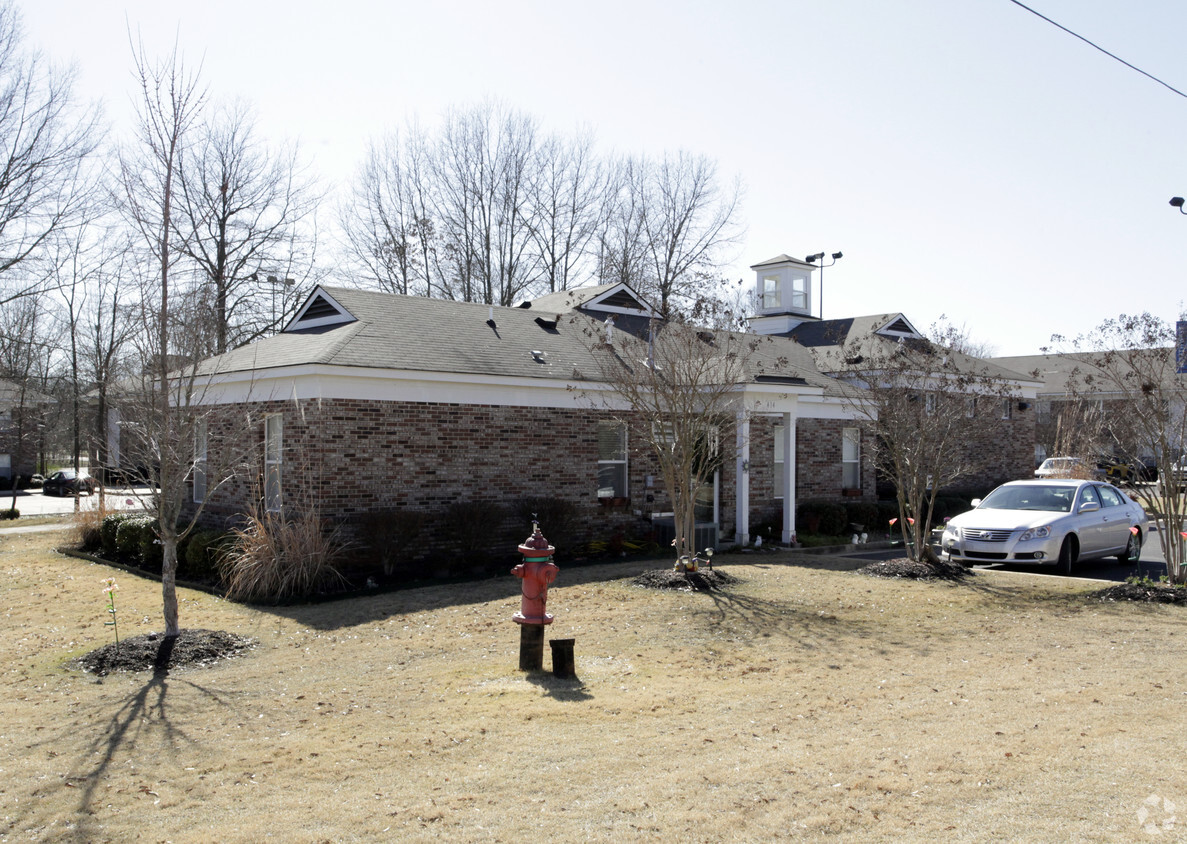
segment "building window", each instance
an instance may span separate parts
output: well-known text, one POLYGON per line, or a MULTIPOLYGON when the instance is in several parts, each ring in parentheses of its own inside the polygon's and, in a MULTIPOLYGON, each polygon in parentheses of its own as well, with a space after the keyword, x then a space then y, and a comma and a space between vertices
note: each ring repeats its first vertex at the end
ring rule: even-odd
POLYGON ((1001 418, 1004 420, 1008 420, 1012 418, 1012 400, 1008 398, 1002 400, 1001 418))
POLYGON ((935 414, 937 406, 937 394, 929 392, 925 394, 925 411, 926 415, 930 416, 935 414))
POLYGON ((193 482, 193 502, 198 503, 204 502, 207 491, 207 423, 205 419, 196 421, 194 433, 193 482))
POLYGON ((791 300, 791 307, 798 309, 805 310, 808 308, 808 279, 804 277, 797 277, 792 279, 791 300))
POLYGON ((763 277, 762 298, 762 307, 766 310, 772 310, 781 308, 782 304, 781 285, 781 278, 777 275, 771 275, 763 277))
POLYGON ((842 486, 846 489, 861 489, 861 437, 859 428, 844 428, 842 432, 842 486))
POLYGON ((967 418, 974 418, 976 414, 976 397, 969 397, 965 399, 965 414, 967 418))
POLYGON ((617 421, 605 421, 598 424, 598 486, 597 495, 599 499, 628 497, 627 486, 627 432, 625 424, 617 421))
POLYGON ((282 417, 279 413, 265 417, 264 470, 264 498, 266 512, 280 512, 282 507, 282 417))
POLYGON ((774 436, 773 471, 774 498, 782 500, 784 484, 784 468, 785 464, 783 435, 784 427, 781 423, 773 426, 774 436))

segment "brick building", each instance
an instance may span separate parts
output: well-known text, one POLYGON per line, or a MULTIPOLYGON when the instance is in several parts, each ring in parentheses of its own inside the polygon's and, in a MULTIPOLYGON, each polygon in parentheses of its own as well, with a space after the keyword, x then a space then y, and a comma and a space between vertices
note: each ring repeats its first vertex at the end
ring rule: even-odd
MULTIPOLYGON (((643 437, 593 396, 606 393, 591 363, 591 338, 620 331, 643 337, 659 317, 628 285, 612 284, 557 293, 511 308, 319 286, 283 332, 203 363, 205 424, 199 427, 194 492, 211 518, 236 516, 255 500, 274 512, 314 500, 323 515, 346 523, 372 511, 406 508, 432 513, 458 501, 514 501, 528 496, 572 501, 592 537, 615 530, 642 533, 671 509, 643 437), (214 466, 230 452, 249 447, 252 468, 211 489, 214 466)), ((698 497, 698 522, 717 530, 719 540, 749 541, 756 523, 781 523, 784 541, 795 532, 794 505, 806 499, 875 498, 870 437, 853 411, 854 386, 819 370, 812 350, 794 337, 769 330, 811 322, 807 298, 785 308, 769 294, 765 311, 753 320, 755 332, 767 335, 738 386, 739 409, 729 430, 719 430, 720 468, 698 497)), ((769 283, 769 264, 757 267, 759 291, 792 291, 813 269, 795 262, 776 268, 787 285, 769 283)), ((1030 448, 1032 430, 1021 439, 1030 448)))

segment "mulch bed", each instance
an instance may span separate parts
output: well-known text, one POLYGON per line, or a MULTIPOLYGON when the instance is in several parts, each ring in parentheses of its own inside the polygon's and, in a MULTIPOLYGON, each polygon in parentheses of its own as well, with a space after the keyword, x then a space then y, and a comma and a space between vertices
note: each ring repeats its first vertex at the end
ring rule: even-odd
POLYGON ((182 668, 206 667, 219 661, 243 655, 256 644, 256 640, 227 632, 198 629, 182 629, 178 636, 171 639, 157 633, 139 635, 103 646, 78 658, 74 663, 82 670, 102 676, 118 671, 135 672, 151 670, 161 672, 182 668))
POLYGON ((871 576, 890 578, 902 578, 924 580, 962 581, 972 576, 972 571, 959 564, 944 562, 912 561, 908 558, 903 557, 891 560, 874 562, 858 570, 859 573, 871 576))
POLYGON ((1187 605, 1187 588, 1164 585, 1153 585, 1126 583, 1122 583, 1094 593, 1091 596, 1102 601, 1128 601, 1187 605))
POLYGON ((718 590, 725 586, 739 582, 737 578, 721 571, 704 569, 693 572, 681 572, 674 569, 662 569, 645 572, 633 579, 632 583, 637 586, 647 588, 673 590, 691 592, 706 592, 718 590))

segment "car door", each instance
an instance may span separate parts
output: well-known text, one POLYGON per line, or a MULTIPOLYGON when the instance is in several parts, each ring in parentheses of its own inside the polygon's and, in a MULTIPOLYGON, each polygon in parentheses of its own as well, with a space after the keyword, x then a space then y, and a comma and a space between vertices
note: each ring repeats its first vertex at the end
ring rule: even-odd
POLYGON ((1101 554, 1107 543, 1104 518, 1104 509, 1096 487, 1091 484, 1085 484, 1080 491, 1079 499, 1076 503, 1076 516, 1075 521, 1080 543, 1080 557, 1097 556, 1101 554))
POLYGON ((1123 497, 1118 491, 1108 485, 1101 485, 1096 488, 1102 504, 1102 549, 1107 552, 1118 552, 1126 546, 1130 537, 1131 518, 1123 497))

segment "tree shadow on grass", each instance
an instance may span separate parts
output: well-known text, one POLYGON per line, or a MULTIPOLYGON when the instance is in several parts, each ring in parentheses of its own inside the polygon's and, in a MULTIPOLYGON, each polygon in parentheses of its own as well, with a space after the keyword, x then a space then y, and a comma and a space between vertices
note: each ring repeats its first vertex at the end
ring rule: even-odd
MULTIPOLYGON (((510 567, 505 575, 494 575, 481 579, 453 581, 438 583, 426 582, 403 589, 315 603, 278 606, 252 605, 254 609, 292 620, 299 624, 321 631, 331 631, 385 620, 394 616, 428 610, 487 603, 499 600, 518 601, 521 591, 521 582, 510 574, 510 567)), ((622 560, 590 564, 561 566, 561 572, 549 592, 566 588, 633 577, 659 564, 670 565, 670 558, 665 557, 662 561, 655 558, 622 560)))
MULTIPOLYGON (((69 724, 64 733, 39 744, 51 748, 60 747, 69 741, 68 737, 84 732, 96 736, 82 748, 77 764, 63 777, 63 787, 80 790, 75 816, 76 824, 70 835, 75 841, 88 842, 102 837, 101 830, 95 828, 92 820, 100 809, 99 789, 105 784, 109 784, 114 765, 134 754, 138 744, 149 731, 157 733, 168 747, 175 748, 194 741, 173 717, 169 707, 170 681, 187 685, 218 705, 230 706, 224 696, 217 691, 189 680, 171 678, 167 667, 157 667, 141 688, 133 693, 110 715, 101 729, 97 720, 88 720, 87 725, 69 724)), ((156 661, 158 666, 168 666, 175 639, 162 637, 156 661)), ((10 829, 21 829, 20 821, 15 819, 10 829)))

